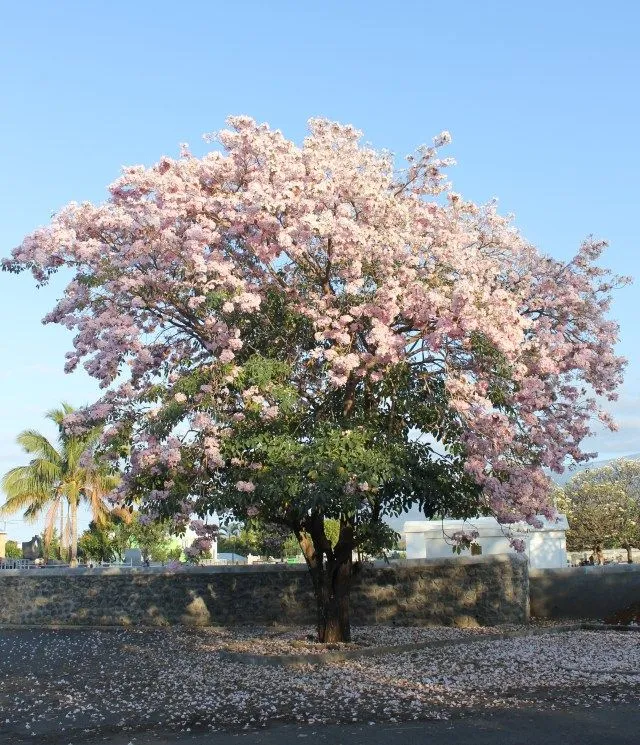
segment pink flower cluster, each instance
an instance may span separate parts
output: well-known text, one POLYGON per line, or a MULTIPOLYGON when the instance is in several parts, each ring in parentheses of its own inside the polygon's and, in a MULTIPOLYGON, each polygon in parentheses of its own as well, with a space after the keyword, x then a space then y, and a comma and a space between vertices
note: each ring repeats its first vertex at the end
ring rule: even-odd
MULTIPOLYGON (((597 263, 606 244, 589 238, 570 262, 555 261, 527 242, 492 203, 480 207, 451 192, 443 170, 453 162, 438 153, 451 139, 446 131, 410 158, 406 170, 396 172, 391 156, 361 145, 357 129, 314 118, 302 146, 247 117, 234 117, 217 137, 223 148, 198 158, 184 152, 179 159, 164 158, 152 167, 130 166, 112 186, 106 204, 72 203, 22 242, 4 268, 14 271, 29 269, 40 284, 62 266, 75 272, 62 298, 45 319, 75 330, 74 347, 66 359, 68 371, 81 364, 109 391, 83 415, 85 423, 101 417, 117 428, 124 418, 136 425, 132 468, 170 474, 182 468, 184 450, 199 451, 207 469, 225 468, 219 446, 255 410, 268 426, 280 413, 268 390, 248 389, 239 397, 228 389, 239 373, 238 355, 244 349, 243 320, 259 318, 266 294, 277 292, 314 327, 315 345, 297 367, 302 381, 309 362, 318 365, 326 386, 343 387, 356 380, 375 385, 399 364, 413 370, 428 400, 434 383, 441 382, 460 430, 468 474, 483 488, 487 506, 505 523, 549 513, 547 468, 561 472, 567 462, 587 459, 580 447, 594 414, 613 427, 606 412, 599 411, 598 398, 614 399, 625 362, 614 353, 618 327, 607 318, 612 289, 626 280, 612 276, 597 263), (182 406, 191 434, 157 441, 149 431, 172 400, 182 406), (196 394, 172 393, 181 377, 197 367, 209 375, 196 394), (166 391, 159 401, 148 403, 159 386, 166 391)), ((237 481, 238 492, 253 493, 253 482, 237 481)), ((82 417, 73 414, 68 427, 82 426, 82 417)))
POLYGON ((255 484, 252 482, 238 481, 235 485, 235 487, 238 491, 250 493, 255 491, 255 484))

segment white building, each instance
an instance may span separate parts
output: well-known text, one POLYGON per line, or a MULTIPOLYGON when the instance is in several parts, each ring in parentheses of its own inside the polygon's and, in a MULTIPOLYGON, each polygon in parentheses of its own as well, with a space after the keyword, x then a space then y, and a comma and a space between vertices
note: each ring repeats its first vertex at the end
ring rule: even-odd
MULTIPOLYGON (((483 517, 467 520, 455 520, 409 521, 404 523, 403 532, 406 542, 406 559, 441 558, 458 556, 452 552, 453 542, 451 538, 456 531, 477 531, 479 535, 475 541, 480 547, 481 555, 494 555, 516 552, 509 546, 511 538, 519 538, 525 541, 525 553, 532 568, 562 568, 568 566, 565 534, 568 529, 567 517, 559 514, 554 522, 541 517, 542 527, 537 529, 524 523, 518 523, 508 526, 499 524, 494 517, 483 517)), ((461 556, 470 555, 470 550, 462 551, 461 556)))

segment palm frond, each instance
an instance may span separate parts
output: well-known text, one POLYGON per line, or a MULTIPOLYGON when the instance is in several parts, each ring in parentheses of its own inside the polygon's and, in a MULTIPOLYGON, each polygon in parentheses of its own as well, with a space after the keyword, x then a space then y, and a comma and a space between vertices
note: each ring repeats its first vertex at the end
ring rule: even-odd
POLYGON ((75 408, 66 402, 62 402, 61 407, 48 411, 45 415, 46 418, 52 421, 61 429, 63 425, 64 418, 73 412, 75 408))
POLYGON ((24 520, 29 523, 36 523, 41 517, 43 512, 49 509, 50 501, 43 501, 41 502, 33 502, 26 508, 23 514, 24 520))
POLYGON ((22 431, 17 437, 16 440, 26 453, 40 457, 53 463, 59 463, 61 459, 61 455, 56 448, 46 437, 36 430, 30 429, 22 431))
MULTIPOLYGON (((101 523, 108 517, 109 509, 104 497, 118 485, 121 477, 112 467, 96 460, 94 452, 103 427, 97 426, 82 435, 68 434, 64 429, 64 419, 75 410, 69 403, 64 403, 59 407, 46 413, 47 418, 56 424, 59 430, 57 445, 52 444, 45 436, 33 429, 23 431, 18 437, 18 442, 26 453, 34 456, 28 465, 15 468, 5 474, 0 484, 7 497, 5 504, 0 507, 0 515, 23 511, 27 519, 36 519, 45 512, 45 541, 50 543, 57 515, 64 514, 64 501, 75 508, 82 499, 89 504, 94 521, 101 523)), ((70 519, 68 514, 61 535, 62 544, 70 545, 72 540, 70 519)))
POLYGON ((16 467, 5 474, 0 483, 2 490, 10 497, 24 493, 31 493, 38 494, 53 490, 59 481, 60 472, 46 462, 33 462, 29 465, 16 467))
POLYGON ((6 514, 20 510, 30 503, 36 501, 41 502, 52 497, 54 485, 49 479, 43 479, 39 473, 28 466, 21 466, 11 470, 4 475, 0 484, 7 498, 1 510, 6 514))
POLYGON ((59 463, 56 463, 40 458, 31 461, 27 467, 32 472, 34 477, 43 483, 47 483, 53 486, 60 481, 62 474, 62 470, 59 463))
POLYGON ((39 506, 43 502, 34 502, 33 495, 24 494, 9 498, 0 507, 0 517, 9 516, 21 511, 28 511, 32 506, 37 504, 39 506))

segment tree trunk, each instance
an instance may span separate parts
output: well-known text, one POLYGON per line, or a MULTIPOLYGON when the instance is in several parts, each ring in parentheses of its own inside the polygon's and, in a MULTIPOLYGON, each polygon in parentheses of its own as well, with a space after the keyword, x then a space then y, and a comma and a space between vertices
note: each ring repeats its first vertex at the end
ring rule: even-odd
POLYGON ((604 565, 604 556, 603 552, 602 545, 598 543, 594 547, 593 552, 594 564, 599 565, 604 565))
POLYGON ((632 550, 632 546, 630 545, 625 546, 627 553, 627 563, 632 564, 633 562, 632 550))
POLYGON ((295 527, 294 532, 298 540, 311 575, 316 602, 318 642, 325 643, 348 642, 351 638, 349 603, 352 573, 352 556, 355 545, 353 524, 349 520, 342 518, 338 542, 333 548, 325 533, 323 515, 317 513, 310 515, 305 527, 295 527))
POLYGON ((70 502, 71 542, 70 561, 70 566, 75 567, 78 563, 77 559, 78 537, 78 533, 77 514, 78 504, 76 499, 72 499, 70 502))
POLYGON ((61 561, 68 561, 67 548, 67 537, 65 528, 64 511, 65 501, 61 496, 60 501, 60 543, 59 548, 61 561))
POLYGON ((345 561, 341 562, 333 561, 328 561, 324 567, 310 568, 315 592, 317 611, 317 622, 318 642, 326 643, 349 642, 351 637, 349 599, 351 584, 352 565, 351 556, 345 561))

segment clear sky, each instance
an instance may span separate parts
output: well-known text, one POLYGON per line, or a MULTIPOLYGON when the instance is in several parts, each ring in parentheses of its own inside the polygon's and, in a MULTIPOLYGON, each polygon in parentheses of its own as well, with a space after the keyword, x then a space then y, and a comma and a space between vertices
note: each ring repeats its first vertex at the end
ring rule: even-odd
MULTIPOLYGON (((0 255, 4 255, 69 200, 100 200, 123 164, 152 163, 162 154, 177 155, 179 142, 189 142, 195 154, 206 150, 200 135, 221 128, 228 114, 249 114, 300 141, 309 117, 322 116, 359 126, 373 145, 404 155, 445 128, 454 138, 448 151, 459 163, 450 173, 456 190, 477 202, 499 197, 503 212, 513 212, 524 235, 554 257, 568 257, 590 232, 612 242, 604 261, 619 273, 640 276, 638 213, 640 209, 640 98, 639 5, 630 1, 502 2, 361 1, 245 0, 241 2, 138 0, 2 1, 0 11, 0 255)), ((0 273, 0 471, 24 462, 13 440, 21 428, 43 427, 43 413, 63 400, 78 405, 91 401, 97 388, 85 374, 63 375, 62 368, 71 333, 39 322, 61 291, 62 283, 37 291, 29 278, 0 273)), ((624 391, 615 409, 621 431, 597 436, 588 447, 606 456, 640 451, 640 335, 636 286, 618 292, 612 313, 621 323, 620 351, 630 360, 624 391)), ((36 528, 13 523, 7 526, 13 537, 29 537, 36 528)))

